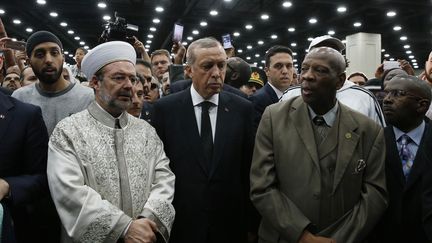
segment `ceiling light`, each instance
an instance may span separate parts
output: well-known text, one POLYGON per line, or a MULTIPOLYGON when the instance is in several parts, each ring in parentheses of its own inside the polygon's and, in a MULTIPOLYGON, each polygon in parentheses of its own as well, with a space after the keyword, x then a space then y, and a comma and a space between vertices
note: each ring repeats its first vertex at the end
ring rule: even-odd
POLYGON ((68 25, 66 22, 62 22, 61 21, 60 26, 65 27, 68 25))
POLYGON ((293 56, 297 56, 297 52, 293 52, 292 54, 293 56))
POLYGON ((161 22, 160 21, 158 18, 156 18, 152 20, 154 24, 155 22, 156 24, 161 22))
POLYGON ((261 63, 265 64, 265 60, 261 60, 261 63))
POLYGON ((413 52, 410 50, 408 50, 407 49, 406 54, 411 54, 413 52))
POLYGON ((307 21, 311 24, 313 24, 317 23, 317 19, 315 18, 311 18, 307 21))
POLYGON ((277 35, 273 34, 272 36, 271 34, 271 39, 277 39, 279 37, 277 35))
POLYGON ((194 30, 193 29, 192 34, 197 35, 199 34, 199 31, 198 30, 194 30))
POLYGON ((385 49, 381 49, 381 52, 385 52, 385 49))
POLYGON ((150 48, 150 46, 151 45, 147 44, 146 43, 145 48, 150 48))
POLYGON ((362 24, 360 22, 356 22, 352 25, 355 27, 360 27, 362 24))
POLYGON ((388 58, 390 55, 388 54, 384 54, 384 57, 388 58))
POLYGON ((411 62, 416 63, 417 63, 417 60, 416 59, 412 59, 411 62))
POLYGON ((68 32, 67 33, 72 35, 73 33, 74 35, 74 31, 72 30, 68 30, 68 32))
POLYGON ((261 56, 257 53, 256 55, 255 53, 255 57, 257 57, 257 58, 261 56))
POLYGON ((150 40, 146 40, 147 45, 148 44, 151 44, 153 42, 150 40))
POLYGON ((204 21, 202 21, 201 23, 200 21, 200 26, 203 26, 204 27, 208 25, 208 23, 204 21))
POLYGON ((288 30, 290 32, 294 32, 295 30, 295 28, 293 27, 289 27, 288 30))
POLYGON ((41 5, 45 5, 46 3, 46 1, 44 0, 37 0, 36 2, 41 5))
POLYGON ((396 12, 394 11, 390 11, 385 14, 389 17, 393 17, 396 16, 396 12))
POLYGON ((237 51, 238 53, 242 53, 244 51, 242 49, 238 49, 237 51))
POLYGON ((84 41, 80 41, 79 44, 81 45, 85 45, 85 42, 84 41))
POLYGON ((150 27, 149 30, 153 32, 157 31, 156 30, 156 28, 154 27, 150 27))
POLYGON ((337 8, 337 12, 338 12, 342 13, 347 11, 347 8, 344 6, 340 6, 337 8))
POLYGON ((189 44, 186 42, 182 42, 183 47, 184 46, 187 46, 189 44))
POLYGON ((410 45, 404 45, 403 48, 405 49, 409 49, 410 47, 410 45))
POLYGON ((253 46, 249 45, 248 44, 247 49, 252 49, 252 47, 253 46))
POLYGON ((192 36, 188 36, 187 39, 187 40, 192 41, 193 39, 193 37, 192 36))
POLYGON ((163 12, 164 10, 164 8, 160 6, 157 6, 155 9, 156 12, 163 12))
POLYGON ((240 34, 239 32, 235 32, 234 31, 233 36, 237 37, 241 35, 240 34))
POLYGON ((107 7, 106 3, 102 2, 100 2, 96 5, 100 8, 106 8, 107 7))
POLYGON ((293 42, 294 43, 289 44, 293 47, 297 46, 297 44, 293 42))
POLYGON ((333 30, 329 30, 328 33, 328 35, 334 35, 335 33, 335 31, 333 30))
POLYGON ((30 32, 29 33, 33 32, 33 29, 31 28, 26 28, 26 32, 30 32))
POLYGON ((393 30, 398 31, 399 31, 403 28, 400 26, 395 26, 394 25, 393 30))
POLYGON ((88 50, 89 48, 90 47, 86 45, 85 47, 84 45, 84 49, 88 50))
POLYGON ((401 35, 400 40, 405 41, 407 40, 407 36, 402 36, 401 35))
POLYGON ((231 0, 224 0, 224 2, 231 2, 231 0))
POLYGON ((391 61, 395 61, 395 59, 393 58, 388 59, 391 61))
POLYGON ((282 4, 283 7, 288 8, 292 6, 292 3, 289 1, 284 1, 282 4))
POLYGON ((70 54, 67 56, 72 57, 73 57, 73 54, 70 54))
POLYGON ((58 13, 56 12, 50 12, 50 16, 53 17, 57 17, 58 15, 58 13))
POLYGON ((307 37, 309 38, 306 40, 311 41, 315 38, 309 37, 307 37))
POLYGON ((18 19, 14 19, 13 22, 15 24, 21 24, 21 21, 18 19))
POLYGON ((293 62, 297 62, 298 60, 297 59, 293 59, 293 62))
POLYGON ((264 43, 264 41, 260 40, 256 42, 260 45, 263 45, 264 43))
POLYGON ((262 20, 268 20, 269 19, 269 15, 267 14, 262 14, 261 17, 262 20))
POLYGON ((147 37, 151 39, 152 38, 155 36, 151 34, 148 34, 147 37))
POLYGON ((5 10, 1 9, 0 10, 0 14, 3 14, 1 15, 5 14, 5 10))
POLYGON ((215 16, 218 15, 218 11, 214 10, 211 10, 210 13, 211 16, 215 16))
POLYGON ((79 36, 75 36, 74 39, 76 40, 80 40, 80 37, 79 36))
POLYGON ((246 24, 248 25, 245 25, 245 28, 249 30, 253 28, 254 27, 250 24, 246 24))
POLYGON ((108 15, 104 15, 103 17, 104 18, 102 19, 107 21, 111 19, 112 18, 108 15))
POLYGON ((70 53, 68 51, 64 51, 64 54, 68 55, 70 53))
POLYGON ((414 59, 415 58, 414 55, 410 55, 409 57, 410 59, 414 59))
POLYGON ((246 59, 249 60, 252 58, 249 56, 247 56, 246 59))

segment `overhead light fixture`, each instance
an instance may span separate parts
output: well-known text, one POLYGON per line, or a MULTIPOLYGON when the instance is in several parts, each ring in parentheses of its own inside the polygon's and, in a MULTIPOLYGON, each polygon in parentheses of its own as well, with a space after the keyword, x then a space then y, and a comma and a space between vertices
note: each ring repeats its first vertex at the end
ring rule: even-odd
POLYGON ((26 32, 30 32, 29 33, 33 32, 33 29, 31 28, 26 28, 26 32))
POLYGON ((74 39, 76 40, 80 40, 80 37, 79 36, 75 36, 74 39))
POLYGON ((417 60, 416 59, 412 59, 411 62, 416 63, 417 63, 417 60))
POLYGON ((73 54, 69 54, 68 56, 72 58, 73 56, 73 54))
POLYGON ((233 36, 237 37, 241 35, 240 34, 239 32, 235 32, 234 31, 233 36))
POLYGON ((209 12, 211 16, 215 16, 218 15, 218 11, 214 10, 212 10, 209 12))
POLYGON ((103 20, 107 21, 111 19, 112 18, 108 15, 104 15, 103 18, 103 20))
POLYGON ((147 45, 148 44, 151 44, 153 42, 150 40, 146 40, 147 45))
POLYGON ((257 57, 257 58, 261 56, 257 53, 256 55, 255 53, 255 57, 257 57))
POLYGON ((37 2, 36 0, 37 4, 41 5, 45 5, 46 3, 46 1, 44 0, 37 0, 37 2))
POLYGON ((396 12, 394 11, 390 11, 385 14, 389 17, 393 17, 396 16, 396 12))
POLYGON ((410 50, 408 50, 404 53, 408 54, 412 54, 412 51, 410 50))
POLYGON ((248 44, 247 49, 252 49, 252 47, 253 46, 249 45, 248 44))
POLYGON ((260 40, 256 42, 258 43, 256 44, 263 45, 264 43, 264 41, 260 40))
POLYGON ((100 8, 102 8, 102 9, 107 7, 106 3, 102 2, 100 2, 96 5, 100 8))
POLYGON ((407 40, 407 36, 402 36, 401 35, 400 40, 405 41, 407 40))
POLYGON ((315 18, 311 18, 307 21, 311 24, 313 24, 317 23, 317 19, 315 18))
POLYGON ((197 35, 199 34, 199 31, 198 30, 194 30, 193 29, 192 34, 197 35))
POLYGON ((192 36, 188 36, 187 39, 187 40, 192 41, 193 39, 193 37, 192 36))
POLYGON ((147 44, 146 43, 145 48, 150 48, 150 46, 151 45, 147 44))
POLYGON ((328 33, 328 35, 334 35, 335 33, 335 31, 334 30, 330 30, 326 33, 328 33))
POLYGON ((200 26, 204 27, 208 25, 208 23, 204 21, 201 21, 200 24, 200 26))
POLYGON ((68 25, 66 22, 62 22, 61 21, 60 26, 65 27, 68 25))
POLYGON ((224 2, 231 2, 233 0, 224 0, 224 2))
POLYGON ((5 10, 4 9, 0 9, 0 13, 1 15, 5 14, 5 10))
POLYGON ((297 52, 293 52, 292 54, 293 56, 297 56, 297 52))
POLYGON ((147 37, 151 39, 152 38, 155 36, 151 34, 148 34, 147 37))
POLYGON ((402 27, 397 25, 398 26, 394 26, 393 29, 395 31, 399 31, 403 28, 402 27))
POLYGON ((58 15, 58 13, 56 12, 50 12, 50 16, 53 17, 57 17, 58 15))
POLYGON ((272 36, 271 34, 271 39, 277 39, 279 37, 277 35, 273 34, 272 36))
POLYGON ((17 24, 21 24, 21 21, 19 19, 15 19, 14 18, 13 23, 19 25, 17 24))
POLYGON ((155 32, 157 29, 154 27, 150 27, 149 29, 150 31, 155 32))
POLYGON ((157 24, 161 22, 160 21, 158 18, 156 18, 152 20, 152 22, 157 24))
POLYGON ((79 44, 81 45, 85 45, 85 42, 84 41, 80 41, 79 44))
POLYGON ((74 35, 74 31, 72 30, 68 30, 67 33, 72 35, 73 33, 74 35))
POLYGON ((381 49, 381 52, 385 52, 385 49, 381 49))
POLYGON ((238 49, 237 51, 238 53, 242 53, 244 51, 242 49, 238 49))
POLYGON ((414 59, 415 58, 414 55, 410 55, 409 57, 410 59, 414 59))
POLYGON ((388 54, 384 54, 384 58, 385 57, 387 58, 391 56, 388 54))
POLYGON ((309 41, 309 42, 313 40, 315 38, 310 37, 309 36, 307 40, 309 41))
POLYGON ((88 50, 89 48, 90 47, 86 45, 85 47, 84 45, 84 49, 88 50))
POLYGON ((187 46, 189 44, 186 42, 182 42, 183 47, 184 46, 187 46))
POLYGON ((288 8, 292 6, 292 2, 288 1, 284 1, 282 4, 282 5, 284 8, 288 8))
POLYGON ((261 17, 262 20, 268 20, 269 19, 269 15, 267 14, 262 14, 261 17))
POLYGON ((347 8, 344 6, 340 6, 337 8, 337 12, 342 13, 347 11, 347 8))
POLYGON ((253 28, 253 25, 249 24, 248 24, 244 26, 246 27, 245 28, 249 30, 253 28))
POLYGON ((293 47, 297 46, 297 45, 294 41, 293 43, 289 44, 293 47))
POLYGON ((246 59, 249 60, 252 58, 249 56, 247 56, 246 59))
POLYGON ((289 27, 288 30, 290 32, 294 32, 295 30, 295 28, 293 27, 289 27))
POLYGON ((164 8, 160 6, 157 6, 155 9, 156 12, 163 12, 164 10, 164 8))
POLYGON ((404 45, 403 48, 405 49, 409 49, 410 47, 410 45, 404 45))
POLYGON ((362 24, 363 23, 357 22, 356 22, 352 25, 355 27, 360 27, 362 24))
POLYGON ((70 53, 68 51, 64 51, 64 54, 67 55, 70 53))

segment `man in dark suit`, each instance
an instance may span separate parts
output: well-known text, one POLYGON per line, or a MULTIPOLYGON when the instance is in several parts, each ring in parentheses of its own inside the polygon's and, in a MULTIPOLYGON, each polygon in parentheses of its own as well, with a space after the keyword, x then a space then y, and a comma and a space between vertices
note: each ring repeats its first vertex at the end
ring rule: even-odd
POLYGON ((327 47, 320 47, 309 52, 304 59, 300 76, 302 83, 302 96, 269 106, 263 114, 256 136, 251 173, 251 199, 262 217, 259 233, 260 242, 272 243, 283 242, 305 243, 310 242, 333 242, 344 243, 363 242, 380 218, 386 207, 386 196, 384 166, 384 146, 383 128, 365 116, 346 107, 336 100, 336 90, 341 87, 345 79, 345 62, 343 56, 335 50, 327 47))
POLYGON ((292 83, 294 71, 292 52, 290 48, 283 46, 277 45, 270 48, 265 55, 265 70, 268 81, 263 88, 259 89, 255 94, 250 97, 250 99, 254 105, 255 110, 254 125, 254 129, 256 130, 261 119, 261 117, 266 107, 270 105, 278 102, 283 93, 292 83))
POLYGON ((176 210, 176 216, 170 242, 177 243, 211 243, 215 242, 234 243, 245 242, 247 231, 246 211, 250 206, 248 198, 249 178, 248 174, 252 151, 252 116, 253 108, 251 103, 247 100, 222 90, 226 67, 226 55, 224 49, 218 41, 212 38, 202 38, 191 43, 187 52, 187 63, 186 72, 192 79, 192 86, 186 90, 167 96, 155 103, 155 117, 154 124, 161 139, 164 143, 165 151, 170 160, 170 166, 176 177, 175 193, 173 204, 176 210))
POLYGON ((429 119, 425 118, 425 114, 431 102, 431 91, 426 83, 413 76, 404 75, 395 77, 389 81, 384 90, 387 94, 383 100, 383 109, 386 121, 391 126, 385 127, 386 151, 386 178, 389 195, 389 206, 380 224, 377 228, 377 232, 380 237, 381 242, 432 242, 432 128, 429 119))
MULTIPOLYGON (((35 227, 44 219, 34 217, 35 204, 45 197, 49 195, 46 172, 48 137, 47 130, 42 117, 40 108, 29 104, 23 103, 13 98, 0 93, 0 203, 11 213, 15 234, 18 242, 50 242, 48 232, 42 232, 35 227), (41 237, 46 237, 43 241, 41 237)), ((55 229, 51 233, 56 234, 55 229)), ((2 222, 5 224, 12 222, 2 222)))

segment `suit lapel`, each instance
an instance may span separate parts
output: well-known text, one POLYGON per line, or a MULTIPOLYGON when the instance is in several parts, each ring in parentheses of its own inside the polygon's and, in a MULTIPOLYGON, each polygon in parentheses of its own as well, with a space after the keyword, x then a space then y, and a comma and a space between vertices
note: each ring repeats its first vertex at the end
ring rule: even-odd
POLYGON ((8 141, 2 137, 4 136, 4 135, 6 131, 7 131, 11 121, 13 120, 13 115, 8 111, 11 110, 14 106, 14 104, 9 100, 7 96, 1 93, 0 94, 0 140, 3 141, 8 141))
POLYGON ((306 148, 306 149, 311 156, 314 163, 317 168, 317 171, 321 171, 318 169, 320 168, 316 144, 313 130, 309 115, 308 113, 307 104, 302 101, 304 100, 300 97, 293 101, 291 108, 292 109, 290 113, 291 119, 298 133, 298 134, 306 148))
MULTIPOLYGON (((351 115, 350 111, 343 105, 339 101, 340 108, 338 117, 339 121, 337 162, 336 166, 334 178, 333 192, 335 191, 343 176, 348 165, 352 161, 352 156, 357 146, 360 137, 355 131, 358 127, 358 125, 351 115)), ((351 171, 347 173, 352 173, 351 171)), ((337 122, 334 123, 337 124, 337 122)))
POLYGON ((266 83, 265 87, 264 85, 265 90, 269 95, 269 96, 271 99, 272 103, 276 103, 280 100, 279 99, 276 93, 271 86, 267 83, 266 83))
POLYGON ((221 157, 223 154, 225 142, 223 141, 229 136, 228 132, 231 130, 226 126, 230 126, 231 123, 229 113, 231 109, 229 100, 229 96, 225 95, 223 91, 219 95, 219 103, 217 109, 217 115, 216 128, 214 142, 214 148, 212 164, 210 175, 211 178, 219 165, 221 161, 221 157))
POLYGON ((204 173, 208 176, 209 172, 207 167, 207 163, 204 156, 202 144, 198 129, 194 108, 189 88, 184 93, 184 97, 183 102, 186 104, 182 107, 186 107, 184 110, 180 111, 184 114, 180 115, 186 117, 186 119, 179 119, 183 122, 181 128, 184 129, 184 135, 188 142, 186 143, 191 147, 191 151, 196 155, 193 157, 197 158, 197 159, 204 173))
POLYGON ((384 130, 386 142, 386 162, 387 160, 386 166, 388 166, 391 173, 393 173, 395 178, 397 178, 400 185, 402 188, 406 185, 405 178, 402 168, 402 162, 401 162, 397 147, 395 135, 392 126, 387 126, 384 130))

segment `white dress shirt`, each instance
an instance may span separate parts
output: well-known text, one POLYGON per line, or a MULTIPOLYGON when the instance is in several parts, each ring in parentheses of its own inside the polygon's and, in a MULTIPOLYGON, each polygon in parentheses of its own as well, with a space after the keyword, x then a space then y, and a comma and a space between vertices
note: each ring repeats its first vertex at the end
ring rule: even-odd
POLYGON ((209 113, 210 121, 212 129, 212 135, 213 141, 214 143, 216 125, 217 115, 217 108, 219 100, 219 93, 215 94, 208 99, 207 100, 202 97, 195 89, 193 85, 192 84, 190 89, 192 101, 194 108, 195 115, 199 134, 201 134, 201 118, 202 108, 200 104, 204 101, 207 101, 212 103, 214 105, 209 108, 209 113))

